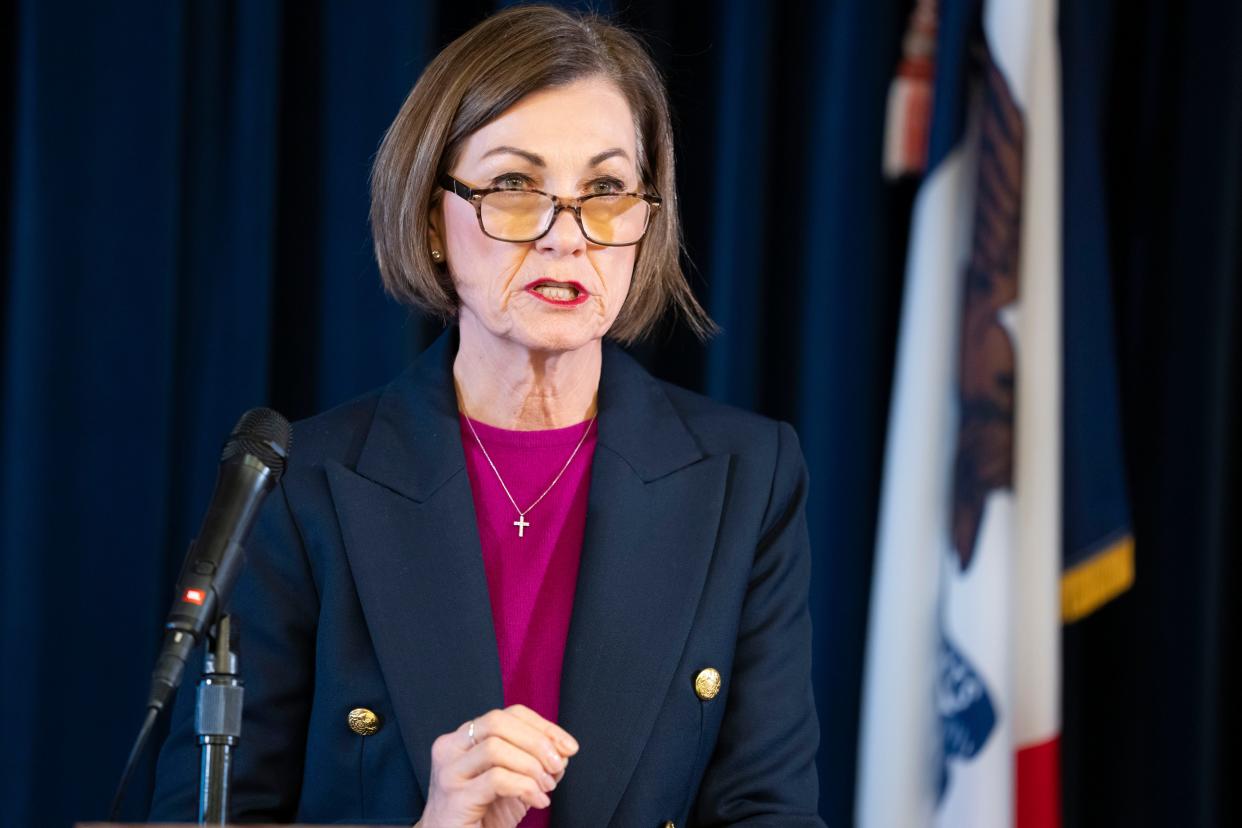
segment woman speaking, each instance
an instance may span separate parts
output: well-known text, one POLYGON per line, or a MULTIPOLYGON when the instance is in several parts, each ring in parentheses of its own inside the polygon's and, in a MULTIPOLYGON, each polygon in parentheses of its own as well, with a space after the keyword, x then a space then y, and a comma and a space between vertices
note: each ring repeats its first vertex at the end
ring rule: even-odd
MULTIPOLYGON (((641 338, 670 309, 702 337, 713 328, 681 273, 673 146, 667 99, 657 70, 638 40, 606 21, 545 7, 519 6, 488 19, 448 46, 425 70, 383 140, 372 175, 372 226, 383 283, 395 297, 446 319, 447 331, 401 376, 379 391, 295 425, 292 462, 252 535, 231 610, 241 625, 246 714, 233 774, 232 809, 235 820, 419 824, 425 828, 513 826, 816 825, 818 728, 812 694, 805 466, 792 428, 655 380, 617 346, 641 338)), ((183 685, 158 767, 152 819, 194 819, 198 768, 193 681, 183 685)))

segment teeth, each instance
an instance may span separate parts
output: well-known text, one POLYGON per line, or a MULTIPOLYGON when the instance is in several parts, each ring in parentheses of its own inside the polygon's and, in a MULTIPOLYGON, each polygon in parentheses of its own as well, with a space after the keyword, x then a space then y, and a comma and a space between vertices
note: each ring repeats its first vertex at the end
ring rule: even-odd
POLYGON ((544 284, 534 288, 535 291, 548 298, 559 301, 569 301, 575 298, 578 294, 577 290, 567 287, 560 287, 544 284))

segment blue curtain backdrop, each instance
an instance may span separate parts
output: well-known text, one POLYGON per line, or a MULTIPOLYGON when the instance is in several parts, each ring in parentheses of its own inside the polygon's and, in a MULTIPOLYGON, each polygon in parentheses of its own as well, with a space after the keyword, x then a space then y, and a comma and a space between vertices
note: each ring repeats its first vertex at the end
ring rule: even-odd
MULTIPOLYGON (((437 330, 383 297, 369 246, 366 179, 377 141, 428 57, 495 7, 485 2, 89 2, 0 0, 0 290, 4 334, 0 340, 0 702, 5 748, 0 757, 0 825, 62 825, 103 816, 135 730, 173 577, 211 492, 220 442, 245 408, 269 403, 295 419, 345 400, 394 376, 437 330)), ((1139 583, 1131 593, 1066 632, 1065 824, 1214 824, 1237 811, 1238 682, 1225 668, 1239 643, 1237 544, 1226 516, 1240 494, 1238 323, 1242 314, 1242 13, 1234 2, 1064 2, 1067 216, 1091 248, 1066 266, 1109 267, 1114 288, 1128 482, 1134 498, 1139 583)), ((726 332, 706 347, 673 330, 634 350, 660 376, 796 424, 810 468, 822 813, 832 826, 852 823, 857 718, 876 505, 913 181, 886 185, 879 173, 885 97, 898 56, 910 0, 591 4, 643 32, 668 77, 676 115, 681 192, 694 287, 726 332)), ((124 815, 145 814, 152 764, 147 758, 132 783, 124 815)))

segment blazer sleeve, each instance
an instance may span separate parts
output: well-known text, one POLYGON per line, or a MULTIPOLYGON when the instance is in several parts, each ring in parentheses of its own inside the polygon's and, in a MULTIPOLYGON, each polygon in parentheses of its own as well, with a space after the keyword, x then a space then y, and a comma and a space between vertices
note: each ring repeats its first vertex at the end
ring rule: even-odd
MULTIPOLYGON (((303 769, 306 733, 312 695, 315 630, 318 616, 318 595, 283 483, 266 500, 246 545, 247 559, 230 603, 230 612, 238 619, 240 670, 245 686, 242 730, 239 747, 234 751, 230 809, 231 821, 287 822, 296 819, 303 769)), ((159 756, 149 820, 160 822, 196 822, 200 753, 194 723, 196 688, 201 670, 202 646, 193 654, 172 710, 169 733, 159 756)))
POLYGON ((716 747, 706 769, 692 813, 691 824, 698 826, 824 826, 818 814, 818 780, 815 761, 819 735, 811 678, 812 634, 808 604, 811 558, 805 511, 809 479, 795 432, 789 424, 779 422, 771 489, 742 611, 729 694, 716 747))

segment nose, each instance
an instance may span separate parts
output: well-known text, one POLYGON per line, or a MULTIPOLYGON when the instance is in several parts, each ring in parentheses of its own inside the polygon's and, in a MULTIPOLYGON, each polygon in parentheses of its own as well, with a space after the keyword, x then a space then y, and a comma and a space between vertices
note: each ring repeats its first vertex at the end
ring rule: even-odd
POLYGON ((587 243, 571 209, 563 208, 558 211, 548 232, 535 242, 537 250, 560 255, 577 255, 585 252, 587 243))

